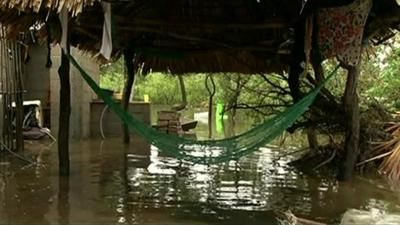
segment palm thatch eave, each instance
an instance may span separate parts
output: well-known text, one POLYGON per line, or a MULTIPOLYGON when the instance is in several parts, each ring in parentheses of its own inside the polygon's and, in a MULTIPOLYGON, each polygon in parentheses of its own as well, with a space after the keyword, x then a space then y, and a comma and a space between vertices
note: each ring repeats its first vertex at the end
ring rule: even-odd
MULTIPOLYGON (((248 0, 215 1, 211 0, 180 0, 172 2, 168 0, 159 0, 155 1, 139 0, 129 1, 111 0, 113 11, 113 21, 115 30, 113 42, 113 59, 118 58, 124 49, 129 48, 139 49, 137 53, 136 67, 141 68, 145 71, 154 71, 180 73, 201 72, 231 72, 254 73, 286 70, 290 59, 290 53, 293 42, 293 27, 300 17, 301 1, 283 0, 278 5, 275 1, 267 0, 254 1, 248 0), (167 56, 177 52, 180 57, 167 56)), ((47 21, 52 29, 52 39, 58 41, 60 37, 60 29, 57 13, 62 3, 74 14, 81 13, 71 19, 71 44, 85 51, 95 55, 99 52, 101 44, 103 24, 103 12, 100 4, 101 0, 67 0, 63 1, 39 0, 7 0, 1 3, 7 7, 4 14, 0 13, 0 23, 10 24, 9 32, 17 32, 25 30, 36 21, 47 21), (33 2, 41 2, 40 6, 33 7, 33 2), (10 8, 10 1, 19 3, 10 8)), ((375 1, 379 7, 375 7, 367 27, 367 35, 377 37, 377 43, 382 40, 398 26, 400 19, 399 10, 380 1, 375 1), (385 12, 391 11, 389 18, 385 12)))
POLYGON ((84 8, 88 6, 92 6, 95 2, 100 0, 2 0, 0 3, 0 8, 4 9, 8 9, 17 10, 23 12, 27 12, 31 11, 37 14, 39 11, 44 9, 49 10, 60 12, 62 8, 66 8, 72 15, 76 15, 82 12, 84 8))

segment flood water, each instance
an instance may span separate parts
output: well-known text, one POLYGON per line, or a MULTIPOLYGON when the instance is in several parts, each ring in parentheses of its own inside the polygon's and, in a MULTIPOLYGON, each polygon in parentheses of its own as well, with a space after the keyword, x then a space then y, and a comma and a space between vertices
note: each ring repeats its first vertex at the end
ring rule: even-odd
POLYGON ((357 177, 353 183, 340 183, 332 179, 317 175, 306 175, 287 164, 299 155, 284 155, 296 149, 289 147, 279 148, 271 146, 263 148, 258 152, 242 159, 216 165, 204 166, 181 161, 169 157, 135 137, 130 146, 124 146, 119 138, 109 138, 105 140, 89 140, 75 141, 71 142, 71 176, 67 178, 58 178, 56 144, 50 145, 50 140, 26 143, 28 149, 24 152, 24 156, 38 160, 41 164, 31 165, 4 153, 0 158, 0 224, 193 224, 280 224, 277 218, 277 213, 289 210, 296 216, 330 224, 337 224, 345 211, 351 208, 400 214, 400 190, 390 186, 385 181, 378 178, 357 177))

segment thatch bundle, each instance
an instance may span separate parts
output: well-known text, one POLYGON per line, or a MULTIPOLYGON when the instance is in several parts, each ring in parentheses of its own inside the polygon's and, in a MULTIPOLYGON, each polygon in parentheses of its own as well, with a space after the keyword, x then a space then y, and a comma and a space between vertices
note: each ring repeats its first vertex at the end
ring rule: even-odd
MULTIPOLYGON (((35 23, 46 23, 50 29, 53 40, 57 42, 60 38, 60 26, 57 15, 61 8, 66 7, 74 17, 70 21, 70 44, 95 55, 99 52, 102 42, 104 12, 100 2, 108 2, 112 3, 113 39, 113 47, 112 58, 117 59, 125 48, 138 48, 135 64, 136 69, 142 68, 144 72, 155 71, 177 73, 204 72, 237 72, 244 73, 277 72, 285 70, 291 60, 290 55, 293 45, 293 28, 299 20, 302 4, 302 0, 282 0, 278 2, 270 0, 232 0, 226 1, 204 0, 179 0, 175 1, 165 0, 150 1, 146 0, 106 0, 2 0, 0 4, 0 23, 9 27, 8 32, 9 36, 15 36, 21 31, 25 31, 35 23)), ((386 1, 375 0, 374 5, 367 23, 365 35, 379 43, 393 33, 394 29, 399 29, 400 19, 400 8, 394 0, 386 1)), ((314 0, 324 2, 339 2, 330 0, 314 0)))
MULTIPOLYGON (((393 181, 400 181, 400 122, 388 122, 383 124, 383 127, 388 127, 385 129, 379 130, 379 139, 384 140, 377 142, 371 142, 372 146, 375 146, 370 151, 363 153, 370 156, 370 158, 358 163, 357 166, 363 165, 367 163, 375 162, 373 168, 376 168, 377 164, 379 168, 379 172, 383 174, 393 181)), ((380 123, 380 127, 382 127, 382 123, 380 123)))
POLYGON ((386 156, 380 166, 380 171, 389 177, 390 179, 395 180, 400 180, 400 123, 393 123, 386 131, 392 134, 392 138, 389 140, 378 145, 376 149, 377 152, 385 152, 387 153, 382 153, 386 156))
POLYGON ((7 36, 10 38, 14 38, 18 36, 20 32, 27 32, 33 25, 46 22, 59 24, 51 18, 57 18, 57 14, 65 7, 73 16, 76 16, 86 8, 91 6, 100 0, 0 0, 0 23, 7 28, 7 36))
POLYGON ((0 8, 11 9, 15 9, 21 11, 28 11, 39 12, 41 9, 56 10, 59 12, 65 6, 74 16, 82 12, 83 8, 90 5, 93 5, 94 2, 99 0, 2 0, 0 3, 0 8))

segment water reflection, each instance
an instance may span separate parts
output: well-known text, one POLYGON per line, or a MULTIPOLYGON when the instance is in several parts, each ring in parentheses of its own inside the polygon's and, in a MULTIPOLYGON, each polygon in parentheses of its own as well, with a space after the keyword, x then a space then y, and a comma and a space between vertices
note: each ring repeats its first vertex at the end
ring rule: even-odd
MULTIPOLYGON (((274 211, 284 211, 289 209, 298 215, 321 220, 327 222, 332 222, 349 208, 366 208, 370 194, 364 185, 340 183, 332 180, 315 177, 308 177, 286 165, 290 159, 284 158, 275 162, 272 160, 279 151, 269 148, 264 148, 257 154, 239 161, 233 161, 223 164, 206 166, 180 162, 172 158, 159 156, 156 150, 152 150, 150 156, 150 165, 146 168, 139 168, 135 166, 140 159, 131 154, 127 155, 128 168, 127 172, 128 186, 130 190, 128 204, 133 205, 141 209, 142 215, 146 211, 157 209, 169 210, 174 219, 179 219, 183 218, 198 221, 223 221, 228 224, 237 223, 238 212, 245 212, 249 214, 243 222, 257 224, 261 222, 256 215, 261 216, 268 221, 275 221, 274 211)), ((390 201, 390 198, 382 201, 390 201)), ((397 206, 398 202, 392 203, 397 206)))
POLYGON ((59 178, 58 191, 58 202, 57 207, 58 215, 59 219, 58 220, 60 224, 64 224, 69 225, 70 211, 69 195, 70 189, 70 182, 68 177, 61 177, 59 178))
POLYGON ((0 223, 12 224, 17 223, 27 223, 46 224, 50 224, 46 216, 50 208, 50 206, 53 200, 54 191, 50 183, 48 175, 41 167, 27 167, 17 168, 13 166, 18 163, 13 159, 9 159, 10 164, 8 165, 6 170, 13 171, 13 172, 8 175, 2 177, 2 186, 0 192, 2 196, 2 207, 0 211, 2 211, 2 216, 0 220, 0 223), (12 173, 13 177, 9 177, 12 173))
POLYGON ((123 145, 119 139, 108 139, 103 142, 99 140, 89 140, 72 143, 71 148, 71 178, 57 178, 56 149, 30 152, 34 155, 40 153, 44 166, 23 168, 24 164, 13 158, 0 158, 0 224, 190 224, 278 224, 275 212, 290 210, 298 216, 328 223, 338 222, 341 216, 349 207, 368 210, 378 210, 389 213, 398 213, 400 209, 400 198, 383 180, 359 179, 352 183, 340 183, 326 177, 303 174, 286 164, 296 156, 290 155, 281 156, 286 150, 271 146, 263 148, 258 152, 240 160, 214 165, 200 165, 178 160, 161 153, 155 148, 138 139, 129 146, 123 145))

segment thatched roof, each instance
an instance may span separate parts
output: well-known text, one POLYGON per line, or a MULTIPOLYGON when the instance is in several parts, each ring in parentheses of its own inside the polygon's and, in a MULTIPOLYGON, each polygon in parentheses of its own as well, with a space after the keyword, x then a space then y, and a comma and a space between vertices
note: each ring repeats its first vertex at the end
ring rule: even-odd
POLYGON ((89 6, 93 5, 94 2, 99 0, 2 0, 0 3, 0 7, 6 9, 15 9, 21 11, 29 11, 38 12, 43 9, 60 11, 65 6, 74 16, 82 12, 83 8, 89 6))
MULTIPOLYGON (((293 33, 290 28, 296 20, 301 7, 301 1, 283 0, 279 5, 271 1, 260 1, 262 2, 243 0, 221 1, 206 0, 178 1, 158 0, 156 4, 152 4, 147 1, 136 1, 127 6, 123 3, 113 4, 113 10, 119 14, 114 15, 115 33, 115 45, 121 49, 134 43, 134 47, 139 47, 140 56, 136 61, 138 66, 142 65, 145 73, 151 68, 154 71, 163 71, 168 70, 173 73, 196 72, 230 72, 255 73, 270 70, 282 69, 283 63, 278 60, 286 57, 290 49, 289 40, 293 33), (173 53, 178 53, 179 57, 173 53)), ((88 42, 99 41, 82 33, 84 31, 93 34, 101 35, 101 24, 96 23, 96 15, 101 9, 94 7, 79 16, 79 30, 81 38, 86 37, 88 42)))
POLYGON ((0 0, 0 23, 8 27, 8 31, 9 37, 15 37, 19 32, 23 32, 27 31, 30 27, 38 22, 48 21, 50 17, 50 23, 55 21, 51 21, 51 17, 54 17, 64 7, 69 11, 75 16, 82 12, 85 7, 89 7, 93 5, 97 0, 0 0))
MULTIPOLYGON (((132 1, 110 0, 112 4, 114 32, 113 40, 114 50, 113 54, 116 58, 121 54, 121 50, 128 47, 137 49, 136 67, 142 67, 146 73, 151 69, 155 71, 170 71, 174 73, 197 72, 233 72, 252 73, 283 70, 290 59, 289 55, 293 41, 293 26, 299 18, 302 0, 228 0, 224 1, 206 0, 179 0, 175 1, 165 0, 136 0, 132 1)), ((52 28, 53 37, 57 39, 59 35, 59 26, 56 14, 63 2, 76 17, 72 21, 71 43, 81 49, 95 53, 99 51, 101 43, 103 19, 103 12, 100 3, 95 0, 53 0, 7 0, 0 5, 3 12, 0 16, 0 22, 10 25, 14 28, 9 30, 10 34, 26 29, 38 20, 47 21, 52 28)), ((373 9, 367 24, 367 35, 376 37, 376 43, 383 39, 395 29, 399 29, 400 19, 400 9, 395 0, 375 0, 373 9)), ((320 0, 327 2, 336 2, 328 0, 320 0)))

